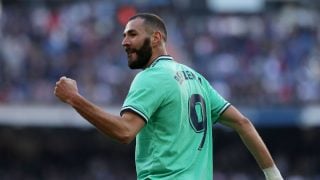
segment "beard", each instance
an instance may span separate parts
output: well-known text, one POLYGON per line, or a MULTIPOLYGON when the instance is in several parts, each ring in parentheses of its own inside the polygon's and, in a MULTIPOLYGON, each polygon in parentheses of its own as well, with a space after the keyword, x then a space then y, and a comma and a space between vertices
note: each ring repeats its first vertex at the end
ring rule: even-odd
POLYGON ((129 58, 128 65, 131 69, 142 69, 146 67, 152 55, 152 49, 150 43, 150 38, 146 38, 144 41, 142 46, 138 49, 127 49, 126 51, 131 53, 132 56, 132 53, 136 53, 136 58, 134 61, 128 54, 128 60, 129 58))

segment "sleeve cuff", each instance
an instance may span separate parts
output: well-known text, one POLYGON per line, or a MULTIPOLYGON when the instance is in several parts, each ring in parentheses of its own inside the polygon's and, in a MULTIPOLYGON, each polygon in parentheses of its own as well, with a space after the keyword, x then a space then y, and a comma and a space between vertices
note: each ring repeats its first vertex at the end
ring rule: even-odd
POLYGON ((148 116, 147 116, 142 112, 140 111, 136 108, 132 106, 125 106, 123 107, 122 107, 120 111, 120 112, 121 117, 125 111, 129 111, 134 113, 138 115, 147 123, 149 120, 148 116))

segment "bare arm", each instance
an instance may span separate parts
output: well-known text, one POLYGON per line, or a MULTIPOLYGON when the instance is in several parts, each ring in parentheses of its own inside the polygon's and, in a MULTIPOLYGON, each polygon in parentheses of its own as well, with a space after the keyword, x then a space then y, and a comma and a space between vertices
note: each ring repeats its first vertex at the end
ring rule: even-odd
MULTIPOLYGON (((221 115, 221 118, 219 122, 235 130, 239 135, 243 142, 254 157, 261 169, 265 172, 266 169, 275 168, 276 168, 275 164, 266 146, 258 133, 255 128, 250 121, 250 120, 240 113, 235 107, 231 106, 221 115)), ((277 174, 271 178, 270 179, 282 179, 282 178, 279 172, 279 175, 277 174)), ((277 168, 276 171, 278 171, 277 168)))
POLYGON ((65 77, 62 77, 56 84, 55 91, 55 95, 62 101, 72 106, 78 113, 92 124, 99 130, 104 134, 122 143, 126 144, 131 142, 135 137, 140 130, 145 124, 144 120, 136 114, 131 112, 126 112, 121 116, 116 116, 106 112, 98 106, 90 102, 78 93, 76 81, 65 77))

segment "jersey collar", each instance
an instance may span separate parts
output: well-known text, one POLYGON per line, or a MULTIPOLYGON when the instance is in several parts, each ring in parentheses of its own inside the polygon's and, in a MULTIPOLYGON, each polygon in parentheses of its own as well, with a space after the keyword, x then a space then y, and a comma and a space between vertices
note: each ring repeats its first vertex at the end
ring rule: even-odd
POLYGON ((152 63, 149 67, 154 67, 157 63, 158 62, 162 60, 174 60, 172 59, 174 58, 169 55, 162 55, 158 57, 157 57, 152 63))

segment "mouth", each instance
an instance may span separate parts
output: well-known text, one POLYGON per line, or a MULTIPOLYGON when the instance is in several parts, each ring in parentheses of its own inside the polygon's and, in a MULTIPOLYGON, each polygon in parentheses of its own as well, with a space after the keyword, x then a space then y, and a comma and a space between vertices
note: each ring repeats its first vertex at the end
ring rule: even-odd
POLYGON ((136 53, 136 50, 130 48, 126 48, 128 49, 125 49, 126 53, 127 53, 128 57, 132 56, 132 54, 136 53))
POLYGON ((128 47, 126 48, 125 49, 125 50, 128 54, 134 51, 134 49, 128 47))

